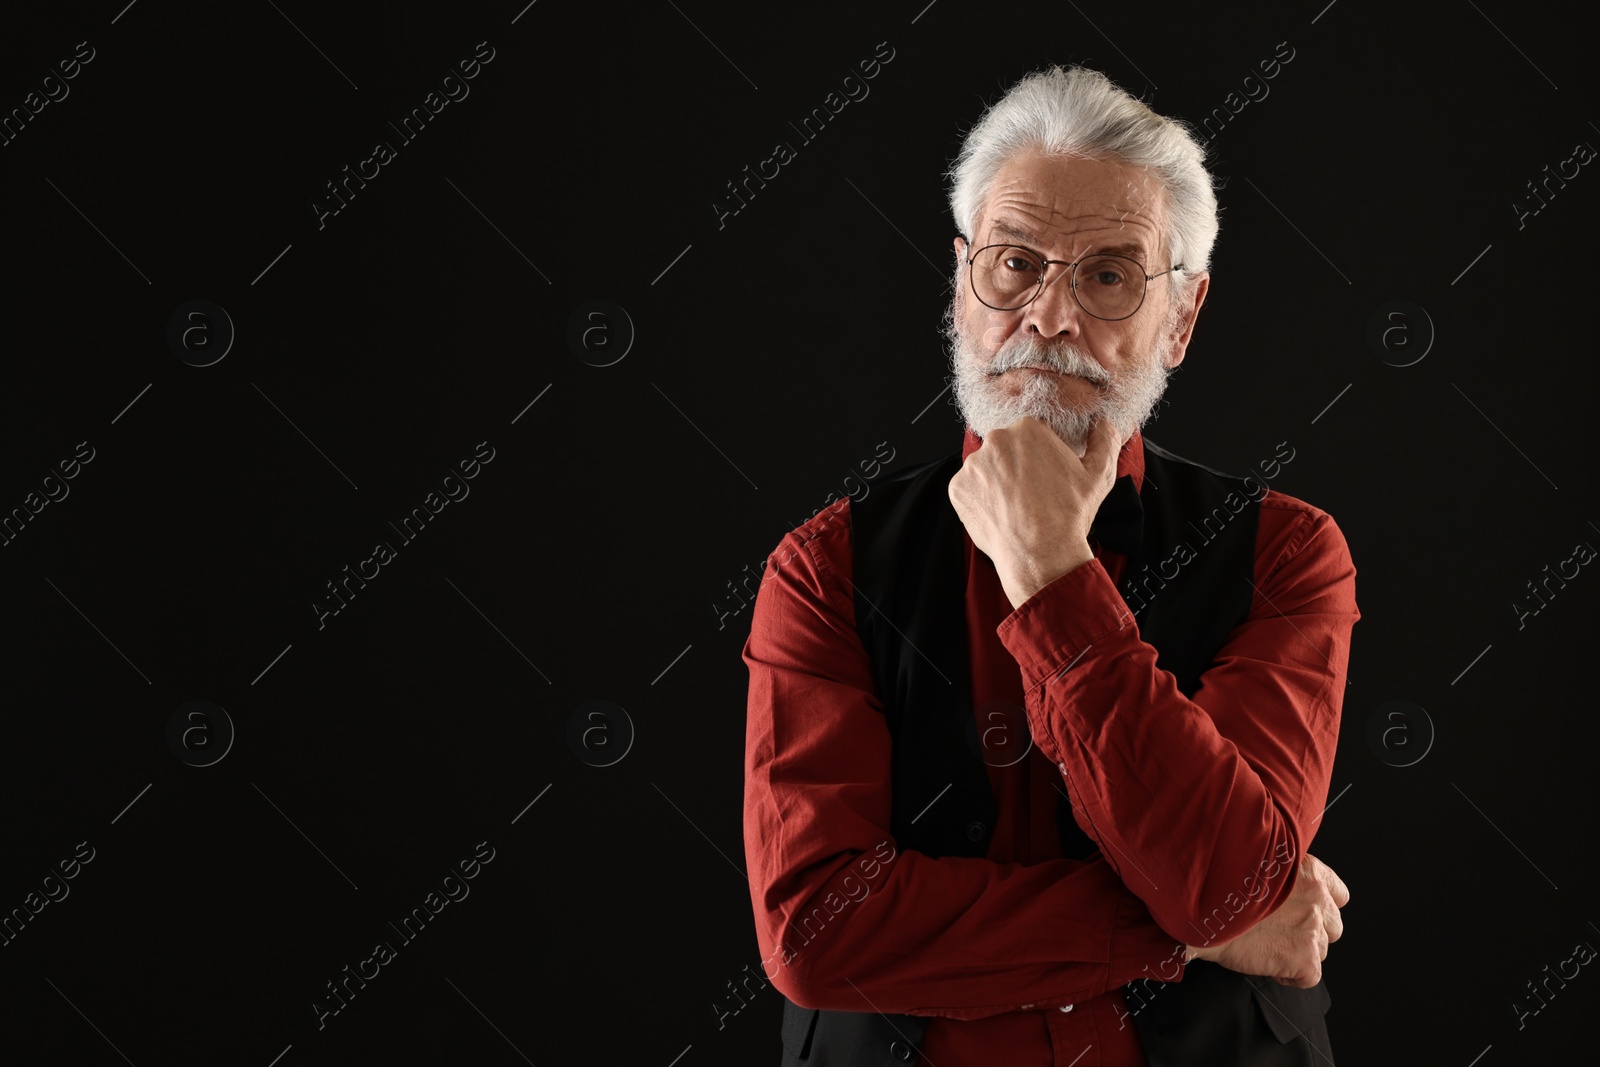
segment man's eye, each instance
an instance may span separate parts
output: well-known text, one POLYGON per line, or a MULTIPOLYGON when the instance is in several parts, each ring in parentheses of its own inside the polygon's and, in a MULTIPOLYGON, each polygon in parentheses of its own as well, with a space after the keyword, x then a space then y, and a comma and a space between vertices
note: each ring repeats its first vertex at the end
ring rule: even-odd
POLYGON ((1091 279, 1094 284, 1104 287, 1114 287, 1123 283, 1124 279, 1123 275, 1114 269, 1101 269, 1096 271, 1091 275, 1091 279))
POLYGON ((1033 261, 1025 257, 1012 255, 1005 258, 1002 262, 1007 269, 1016 272, 1030 272, 1037 271, 1038 267, 1033 261))

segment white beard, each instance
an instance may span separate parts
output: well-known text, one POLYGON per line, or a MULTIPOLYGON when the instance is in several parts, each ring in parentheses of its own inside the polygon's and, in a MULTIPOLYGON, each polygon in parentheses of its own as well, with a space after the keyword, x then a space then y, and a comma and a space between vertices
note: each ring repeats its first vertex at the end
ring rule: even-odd
MULTIPOLYGON (((1088 431, 1096 415, 1108 416, 1123 443, 1151 419, 1172 371, 1163 365, 1156 350, 1118 376, 1111 375, 1081 347, 1064 341, 1048 345, 1030 333, 1014 334, 989 361, 972 340, 959 329, 953 304, 946 316, 946 334, 958 411, 979 439, 1025 415, 1044 420, 1080 459, 1086 452, 1088 431), (1012 396, 998 380, 999 373, 1025 366, 1041 366, 1095 382, 1099 391, 1086 403, 1065 397, 1066 383, 1046 373, 1025 375, 1021 390, 1012 396)), ((1171 330, 1162 331, 1170 340, 1171 330)))

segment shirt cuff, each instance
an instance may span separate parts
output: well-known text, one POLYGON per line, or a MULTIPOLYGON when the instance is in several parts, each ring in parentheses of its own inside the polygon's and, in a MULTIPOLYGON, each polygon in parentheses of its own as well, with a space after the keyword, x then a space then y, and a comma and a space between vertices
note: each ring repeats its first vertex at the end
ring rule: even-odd
POLYGON ((997 636, 1021 668, 1025 692, 1075 664, 1096 642, 1125 629, 1136 636, 1137 630, 1132 613, 1098 557, 1063 574, 1028 598, 996 627, 997 636))

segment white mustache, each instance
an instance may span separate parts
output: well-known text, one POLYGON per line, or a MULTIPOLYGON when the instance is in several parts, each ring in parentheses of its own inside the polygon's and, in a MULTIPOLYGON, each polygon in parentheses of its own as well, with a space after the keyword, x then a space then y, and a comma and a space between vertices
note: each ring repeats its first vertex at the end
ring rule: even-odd
POLYGON ((992 377, 1013 369, 1042 368, 1082 378, 1101 386, 1109 384, 1112 375, 1080 349, 1067 345, 1047 347, 1031 337, 1026 337, 1008 344, 997 353, 985 372, 992 377))

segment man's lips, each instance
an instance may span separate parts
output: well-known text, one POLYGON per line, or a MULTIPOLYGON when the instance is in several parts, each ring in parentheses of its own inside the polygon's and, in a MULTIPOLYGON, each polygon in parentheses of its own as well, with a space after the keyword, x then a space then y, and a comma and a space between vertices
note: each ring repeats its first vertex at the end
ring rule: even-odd
POLYGON ((1024 370, 1047 372, 1071 380, 1079 381, 1098 389, 1102 388, 1101 384, 1090 379, 1077 375, 1061 372, 1051 367, 1040 365, 1026 365, 1019 367, 1014 367, 1000 373, 1007 373, 1024 370))

